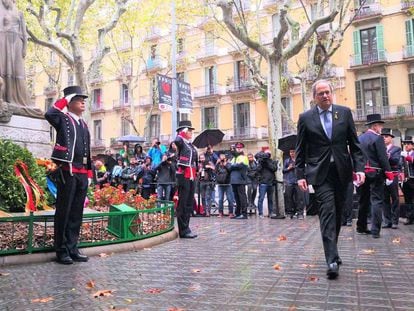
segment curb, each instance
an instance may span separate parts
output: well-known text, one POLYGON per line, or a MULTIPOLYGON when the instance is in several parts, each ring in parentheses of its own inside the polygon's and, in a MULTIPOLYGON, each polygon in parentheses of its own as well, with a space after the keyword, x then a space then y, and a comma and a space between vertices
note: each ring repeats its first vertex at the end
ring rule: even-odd
MULTIPOLYGON (((135 251, 151 247, 174 240, 178 237, 177 231, 173 229, 173 230, 164 234, 146 239, 130 242, 101 246, 81 248, 83 254, 90 256, 96 256, 102 253, 118 253, 130 251, 135 251)), ((0 266, 17 265, 53 261, 55 258, 55 253, 52 251, 45 253, 39 253, 19 255, 13 255, 0 257, 0 266)))

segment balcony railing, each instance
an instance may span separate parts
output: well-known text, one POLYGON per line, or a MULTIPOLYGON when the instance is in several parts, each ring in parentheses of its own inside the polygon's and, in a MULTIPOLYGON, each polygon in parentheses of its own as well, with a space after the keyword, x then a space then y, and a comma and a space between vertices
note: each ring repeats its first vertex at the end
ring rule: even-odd
POLYGON ((224 86, 217 84, 208 84, 210 85, 206 85, 194 88, 194 98, 197 98, 211 96, 216 96, 225 95, 226 93, 226 89, 224 86))
POLYGON ((114 100, 113 103, 113 109, 117 109, 128 108, 130 107, 130 103, 128 102, 126 102, 122 100, 114 100))
POLYGON ((406 10, 414 7, 414 0, 408 1, 410 0, 402 0, 401 2, 401 6, 402 10, 406 10))
POLYGON ((103 103, 92 103, 91 106, 91 112, 101 112, 105 110, 103 106, 103 103))
POLYGON ((203 46, 205 47, 201 47, 201 53, 200 51, 197 55, 197 60, 199 60, 199 61, 204 59, 209 58, 220 56, 222 54, 220 49, 218 47, 214 46, 203 46))
MULTIPOLYGON (((353 20, 356 21, 372 17, 382 15, 382 8, 380 3, 370 3, 372 4, 363 5, 359 11, 357 13, 353 20)), ((356 12, 358 8, 355 8, 355 12, 356 12)))
POLYGON ((351 62, 350 66, 353 67, 353 66, 370 65, 378 63, 388 62, 387 61, 386 51, 375 51, 373 52, 367 53, 363 53, 351 56, 351 62))
POLYGON ((378 106, 368 107, 357 109, 353 112, 355 119, 359 121, 365 121, 368 114, 379 113, 383 119, 389 119, 406 116, 407 117, 414 117, 414 103, 412 104, 400 105, 382 106, 378 106))
POLYGON ((232 138, 230 139, 241 139, 239 140, 246 139, 255 139, 259 138, 259 132, 257 127, 237 127, 239 128, 234 128, 232 138))
POLYGON ((414 57, 414 45, 409 45, 404 47, 403 56, 405 58, 409 58, 414 57))
POLYGON ((91 147, 94 148, 105 148, 105 140, 101 139, 94 139, 92 142, 91 147))
POLYGON ((156 58, 149 58, 146 63, 146 69, 149 70, 159 70, 165 68, 167 64, 165 60, 158 56, 154 57, 156 58))
POLYGON ((252 90, 255 88, 253 84, 249 81, 239 80, 241 81, 236 81, 234 84, 227 87, 227 92, 232 93, 238 92, 242 92, 252 90))

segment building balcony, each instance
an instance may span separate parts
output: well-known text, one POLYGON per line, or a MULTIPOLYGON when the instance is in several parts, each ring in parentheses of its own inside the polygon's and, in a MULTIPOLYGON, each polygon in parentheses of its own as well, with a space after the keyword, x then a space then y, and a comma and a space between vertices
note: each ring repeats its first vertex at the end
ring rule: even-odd
POLYGON ((361 24, 367 22, 371 22, 375 20, 380 20, 383 16, 381 3, 370 3, 370 4, 366 4, 362 6, 360 10, 354 9, 354 12, 357 14, 352 18, 352 23, 357 24, 361 24))
POLYGON ((113 103, 113 108, 114 110, 118 110, 129 109, 130 107, 130 103, 128 102, 126 102, 122 100, 114 100, 113 103))
POLYGON ((94 149, 105 149, 105 140, 101 139, 93 139, 91 143, 91 148, 94 149))
POLYGON ((91 113, 93 114, 105 112, 105 110, 103 104, 104 103, 92 103, 91 106, 91 113))
POLYGON ((157 56, 153 58, 149 58, 146 63, 146 67, 145 67, 144 71, 155 72, 159 71, 167 67, 167 61, 159 56, 157 56))
POLYGON ((402 0, 401 3, 401 10, 405 10, 403 11, 410 9, 414 7, 414 0, 402 0))
POLYGON ((200 99, 214 97, 222 96, 226 95, 226 89, 224 86, 217 84, 208 84, 210 85, 206 85, 194 88, 194 98, 200 99))
POLYGON ((250 92, 255 90, 255 86, 249 81, 239 80, 241 81, 237 81, 231 85, 227 86, 226 88, 227 94, 241 93, 246 92, 250 92))
POLYGON ((279 3, 284 4, 279 0, 263 0, 262 3, 262 8, 268 12, 269 14, 273 14, 277 12, 278 4, 279 3))
POLYGON ((390 120, 403 117, 412 118, 414 117, 414 104, 408 104, 404 105, 379 106, 367 107, 354 110, 353 114, 356 121, 366 121, 366 116, 369 114, 377 113, 381 114, 382 119, 386 120, 390 120))
POLYGON ((226 131, 224 139, 227 140, 232 141, 243 140, 241 141, 250 140, 255 140, 264 138, 268 137, 267 131, 263 130, 263 128, 253 127, 242 127, 244 128, 239 127, 241 128, 236 128, 226 131))
POLYGON ((410 46, 405 46, 403 52, 403 58, 405 59, 409 59, 414 58, 414 45, 408 45, 410 46))
POLYGON ((89 83, 93 86, 99 85, 103 83, 103 78, 102 74, 96 74, 94 77, 89 80, 89 83))
POLYGON ((356 69, 370 67, 380 65, 388 64, 386 52, 384 51, 376 51, 369 53, 365 53, 354 55, 351 56, 350 65, 351 69, 356 69))
POLYGON ((203 46, 205 47, 201 47, 201 52, 197 54, 196 59, 197 61, 202 62, 206 62, 214 59, 220 56, 224 55, 223 50, 217 47, 213 46, 207 46, 209 47, 203 46))
POLYGON ((152 97, 148 96, 140 96, 139 99, 138 106, 141 107, 149 107, 153 105, 153 102, 152 97))
POLYGON ((57 95, 57 87, 52 85, 49 85, 44 88, 44 94, 45 96, 51 98, 49 97, 53 97, 57 95))

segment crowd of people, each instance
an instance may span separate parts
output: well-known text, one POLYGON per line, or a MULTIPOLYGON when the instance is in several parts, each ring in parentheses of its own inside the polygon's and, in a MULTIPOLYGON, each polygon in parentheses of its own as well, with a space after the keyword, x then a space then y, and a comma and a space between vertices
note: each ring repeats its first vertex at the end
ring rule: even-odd
MULTIPOLYGON (((265 214, 269 217, 278 210, 274 207, 274 197, 276 181, 276 172, 280 166, 277 161, 272 159, 272 155, 268 147, 263 147, 259 152, 244 154, 244 143, 237 142, 227 150, 217 152, 213 150, 214 146, 209 145, 204 151, 198 155, 197 166, 195 173, 195 191, 199 196, 199 200, 195 195, 193 214, 208 217, 214 213, 219 217, 225 216, 225 198, 227 202, 228 217, 237 219, 247 219, 249 213, 257 213, 260 218, 264 218, 265 214), (267 214, 264 207, 264 199, 267 198, 267 214)), ((107 184, 117 187, 122 184, 124 191, 134 190, 147 200, 152 195, 156 195, 159 200, 172 200, 177 191, 176 173, 177 169, 177 145, 172 141, 167 149, 158 139, 154 139, 149 149, 145 152, 140 144, 136 144, 131 149, 128 143, 124 143, 123 147, 116 156, 115 165, 105 165, 104 160, 98 157, 94 162, 94 183, 102 187, 107 184)), ((303 214, 305 202, 305 194, 298 189, 296 176, 294 172, 295 154, 292 149, 289 157, 285 160, 283 169, 285 189, 286 213, 291 218, 303 219, 303 214)), ((112 152, 108 151, 106 159, 111 156, 112 152)))

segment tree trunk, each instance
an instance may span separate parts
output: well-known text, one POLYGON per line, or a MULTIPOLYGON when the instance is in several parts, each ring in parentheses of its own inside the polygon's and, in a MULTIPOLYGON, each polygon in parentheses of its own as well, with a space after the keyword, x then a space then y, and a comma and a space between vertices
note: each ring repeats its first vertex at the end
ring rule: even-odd
POLYGON ((279 164, 279 167, 276 173, 277 184, 275 197, 277 198, 277 210, 276 214, 281 215, 285 215, 285 210, 283 190, 283 176, 282 172, 283 162, 283 156, 281 151, 277 149, 278 145, 278 138, 282 137, 281 102, 280 75, 280 62, 274 57, 270 57, 268 61, 269 66, 268 83, 268 97, 267 106, 269 114, 269 141, 272 152, 276 157, 279 164))

